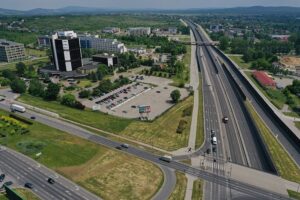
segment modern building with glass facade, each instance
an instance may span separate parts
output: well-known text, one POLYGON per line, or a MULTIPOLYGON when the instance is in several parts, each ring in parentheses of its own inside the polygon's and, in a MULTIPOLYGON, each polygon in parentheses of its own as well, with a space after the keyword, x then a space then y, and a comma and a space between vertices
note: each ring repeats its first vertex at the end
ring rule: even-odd
POLYGON ((53 56, 54 64, 56 68, 56 70, 61 71, 73 71, 80 67, 82 67, 82 59, 80 45, 79 39, 77 36, 77 34, 72 31, 66 31, 62 32, 57 32, 56 34, 52 35, 51 42, 51 47, 53 56))
POLYGON ((15 42, 9 41, 2 39, 0 39, 0 61, 6 62, 10 62, 19 61, 25 59, 25 51, 24 44, 17 43, 15 42))

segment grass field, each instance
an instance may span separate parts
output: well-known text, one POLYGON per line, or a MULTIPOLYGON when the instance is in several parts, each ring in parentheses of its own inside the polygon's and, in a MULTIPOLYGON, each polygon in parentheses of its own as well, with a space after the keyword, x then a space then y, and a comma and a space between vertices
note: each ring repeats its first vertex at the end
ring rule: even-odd
POLYGON ((279 109, 282 109, 284 105, 286 100, 284 95, 283 95, 281 91, 274 89, 265 89, 252 77, 252 73, 250 72, 245 72, 246 74, 256 86, 269 100, 271 103, 279 109))
POLYGON ((300 122, 295 122, 296 127, 300 130, 300 122))
MULTIPOLYGON (((28 66, 31 65, 42 65, 49 62, 49 58, 37 58, 39 59, 31 60, 25 60, 20 62, 22 62, 28 66)), ((0 71, 6 69, 16 70, 15 69, 15 65, 19 62, 15 62, 11 63, 0 63, 0 71)))
POLYGON ((193 98, 192 96, 174 106, 163 115, 152 122, 145 122, 129 120, 116 117, 99 112, 87 111, 82 111, 64 106, 56 102, 47 102, 39 98, 28 96, 30 95, 22 95, 19 99, 19 101, 38 107, 43 108, 58 113, 64 118, 78 122, 106 131, 108 131, 125 136, 135 140, 139 141, 161 148, 168 150, 175 150, 179 148, 187 146, 191 120, 191 116, 182 117, 184 109, 190 108, 193 104, 193 98), (180 120, 188 121, 186 127, 181 134, 176 133, 177 128, 180 120), (86 119, 83 122, 82 119, 86 119))
POLYGON ((187 179, 184 173, 176 172, 176 183, 175 187, 168 200, 184 200, 186 191, 187 183, 187 179))
POLYGON ((185 100, 179 103, 166 112, 166 113, 154 121, 152 122, 144 122, 136 121, 131 123, 126 129, 120 133, 133 139, 155 146, 167 150, 175 150, 187 146, 189 136, 191 120, 191 116, 187 116, 183 117, 183 113, 185 109, 192 109, 193 103, 193 96, 190 96, 185 100), (180 134, 176 132, 179 123, 182 119, 187 122, 186 127, 182 133, 180 134))
POLYGON ((203 107, 203 102, 202 85, 202 81, 200 78, 199 83, 199 89, 198 87, 199 93, 199 106, 198 110, 197 127, 196 144, 196 149, 200 148, 204 141, 204 128, 203 107))
POLYGON ((274 163, 279 174, 284 178, 288 180, 300 183, 300 170, 292 159, 289 155, 277 140, 272 133, 264 123, 260 117, 256 112, 253 107, 249 102, 246 102, 247 109, 249 110, 256 124, 260 131, 261 135, 263 138, 271 155, 271 157, 274 163))
POLYGON ((193 187, 192 200, 202 200, 203 196, 203 181, 199 180, 196 180, 195 182, 194 180, 193 187))
MULTIPOLYGON (((99 195, 105 199, 150 199, 160 187, 163 181, 163 175, 159 168, 143 160, 121 153, 111 150, 77 137, 72 136, 56 129, 34 122, 34 124, 28 127, 29 133, 22 135, 15 135, 4 138, 0 138, 0 143, 31 157, 41 163, 76 182, 92 192, 99 195), (36 158, 35 154, 42 151, 42 156, 36 158)), ((0 115, 7 115, 7 112, 0 111, 0 115)))
POLYGON ((25 52, 27 56, 43 57, 47 56, 46 55, 46 51, 34 49, 28 48, 26 48, 25 52))
POLYGON ((132 121, 133 120, 123 119, 109 115, 99 112, 94 112, 90 110, 80 111, 82 110, 75 109, 65 106, 62 105, 58 102, 47 102, 40 98, 29 96, 31 95, 22 95, 18 100, 20 101, 37 107, 46 109, 50 111, 58 113, 63 117, 67 119, 72 120, 76 122, 80 122, 93 127, 106 131, 118 133, 125 129, 132 121))
POLYGON ((290 190, 287 190, 289 195, 289 197, 294 198, 292 199, 300 200, 300 193, 290 190))
POLYGON ((247 63, 243 61, 245 60, 243 60, 241 55, 230 55, 229 58, 233 61, 240 67, 244 69, 247 69, 251 67, 251 63, 247 63))
POLYGON ((25 200, 40 200, 40 198, 39 198, 34 194, 30 191, 26 189, 18 188, 13 190, 18 194, 25 200))

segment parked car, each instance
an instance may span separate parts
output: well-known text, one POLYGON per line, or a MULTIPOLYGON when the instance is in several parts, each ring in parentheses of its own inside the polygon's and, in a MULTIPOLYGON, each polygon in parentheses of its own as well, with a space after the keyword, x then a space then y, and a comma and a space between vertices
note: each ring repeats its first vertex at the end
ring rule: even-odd
POLYGON ((1 174, 0 177, 0 182, 4 182, 3 181, 5 178, 5 174, 1 174))
POLYGON ((33 188, 33 184, 28 182, 24 184, 24 187, 31 189, 33 188))
POLYGON ((12 181, 8 181, 6 182, 2 185, 9 186, 13 185, 13 182, 12 181))

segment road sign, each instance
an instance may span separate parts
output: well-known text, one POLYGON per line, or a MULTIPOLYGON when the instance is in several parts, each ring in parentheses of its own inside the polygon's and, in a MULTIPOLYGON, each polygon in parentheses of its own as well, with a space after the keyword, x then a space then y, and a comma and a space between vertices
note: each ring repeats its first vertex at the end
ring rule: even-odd
POLYGON ((150 113, 151 112, 151 108, 152 107, 148 106, 142 105, 144 106, 139 106, 139 113, 150 113))

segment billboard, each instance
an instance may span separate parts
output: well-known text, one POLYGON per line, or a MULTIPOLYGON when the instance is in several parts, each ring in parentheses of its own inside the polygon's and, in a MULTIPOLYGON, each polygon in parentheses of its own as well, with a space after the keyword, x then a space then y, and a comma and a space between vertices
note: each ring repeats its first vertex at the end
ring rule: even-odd
POLYGON ((146 105, 142 105, 138 107, 139 109, 139 113, 150 113, 151 111, 151 107, 146 105))

